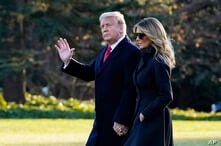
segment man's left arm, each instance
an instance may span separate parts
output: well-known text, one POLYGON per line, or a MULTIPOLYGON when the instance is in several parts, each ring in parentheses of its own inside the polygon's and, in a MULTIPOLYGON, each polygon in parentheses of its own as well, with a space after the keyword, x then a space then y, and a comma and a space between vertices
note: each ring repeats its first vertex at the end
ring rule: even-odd
POLYGON ((139 50, 137 50, 133 52, 130 57, 128 57, 126 62, 127 62, 124 67, 124 81, 122 95, 120 103, 115 113, 114 119, 115 123, 118 123, 127 127, 131 127, 130 126, 133 120, 133 116, 136 103, 136 91, 135 87, 133 83, 133 73, 138 62, 139 58, 139 50))

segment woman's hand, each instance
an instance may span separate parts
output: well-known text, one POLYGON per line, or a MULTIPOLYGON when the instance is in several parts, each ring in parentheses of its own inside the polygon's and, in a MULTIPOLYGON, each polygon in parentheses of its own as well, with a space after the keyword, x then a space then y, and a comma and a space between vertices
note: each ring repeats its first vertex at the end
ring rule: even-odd
POLYGON ((141 112, 139 116, 140 122, 143 122, 144 120, 144 116, 141 112))

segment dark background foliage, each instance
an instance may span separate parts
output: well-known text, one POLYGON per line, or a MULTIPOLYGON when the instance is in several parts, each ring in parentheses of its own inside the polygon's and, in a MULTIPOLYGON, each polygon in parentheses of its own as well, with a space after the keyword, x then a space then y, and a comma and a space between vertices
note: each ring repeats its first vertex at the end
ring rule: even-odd
POLYGON ((102 40, 99 25, 99 16, 102 12, 115 10, 120 11, 124 14, 128 27, 128 35, 133 40, 132 28, 134 24, 142 18, 150 16, 156 17, 162 22, 173 41, 177 64, 173 72, 172 80, 174 93, 174 101, 170 107, 178 107, 183 109, 192 108, 199 110, 209 111, 211 104, 216 102, 221 101, 221 19, 221 2, 218 0, 115 0, 93 0, 89 1, 85 0, 61 0, 57 1, 53 0, 0 0, 0 88, 2 88, 3 94, 6 101, 25 102, 25 91, 35 94, 53 95, 59 98, 65 98, 74 97, 82 100, 95 97, 93 91, 94 87, 93 82, 87 83, 76 78, 63 74, 60 70, 61 62, 53 45, 59 37, 65 37, 76 50, 75 58, 86 63, 88 63, 95 58, 103 43, 102 40))

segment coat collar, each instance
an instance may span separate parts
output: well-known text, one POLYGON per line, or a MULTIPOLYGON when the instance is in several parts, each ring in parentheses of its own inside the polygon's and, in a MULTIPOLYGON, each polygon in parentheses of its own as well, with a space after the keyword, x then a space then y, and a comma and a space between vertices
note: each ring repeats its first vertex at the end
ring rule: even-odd
POLYGON ((150 47, 142 49, 141 48, 141 52, 142 56, 146 56, 155 57, 157 52, 157 50, 152 46, 150 46, 150 47))
POLYGON ((104 63, 103 64, 103 59, 105 52, 107 48, 107 46, 103 47, 103 48, 100 54, 96 60, 96 75, 100 74, 108 65, 109 64, 113 61, 115 57, 117 57, 120 51, 124 46, 125 48, 125 43, 129 41, 130 41, 128 37, 126 36, 123 40, 119 42, 119 43, 116 47, 111 53, 104 63))
POLYGON ((136 72, 138 72, 145 66, 146 62, 146 60, 150 58, 154 58, 155 57, 157 53, 156 49, 152 46, 149 47, 144 49, 141 49, 141 55, 140 60, 137 66, 136 72))

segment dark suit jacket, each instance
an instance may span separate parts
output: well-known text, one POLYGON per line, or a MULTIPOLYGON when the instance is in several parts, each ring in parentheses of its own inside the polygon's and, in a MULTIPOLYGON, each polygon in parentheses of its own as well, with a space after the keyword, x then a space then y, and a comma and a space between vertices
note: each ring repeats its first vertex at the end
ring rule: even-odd
POLYGON ((102 62, 105 51, 107 47, 104 47, 96 59, 92 64, 84 64, 80 63, 75 60, 71 60, 68 66, 64 69, 61 69, 66 73, 78 77, 84 80, 89 81, 95 80, 95 109, 96 115, 92 131, 88 139, 87 146, 122 146, 127 136, 118 137, 115 133, 112 128, 115 121, 125 125, 130 126, 132 122, 132 116, 134 112, 136 93, 135 88, 133 84, 132 77, 133 71, 135 67, 139 60, 140 53, 137 47, 126 37, 117 45, 117 46, 111 53, 107 59, 103 64, 102 62))
POLYGON ((142 52, 141 58, 134 73, 134 83, 137 89, 138 97, 139 97, 135 120, 129 137, 125 145, 126 146, 173 146, 172 129, 172 123, 170 117, 169 111, 167 106, 173 100, 172 89, 170 79, 171 72, 170 68, 166 65, 165 61, 161 55, 155 51, 156 50, 152 47, 146 49, 146 52, 142 52), (142 112, 145 118, 143 122, 140 122, 139 115, 142 112))

